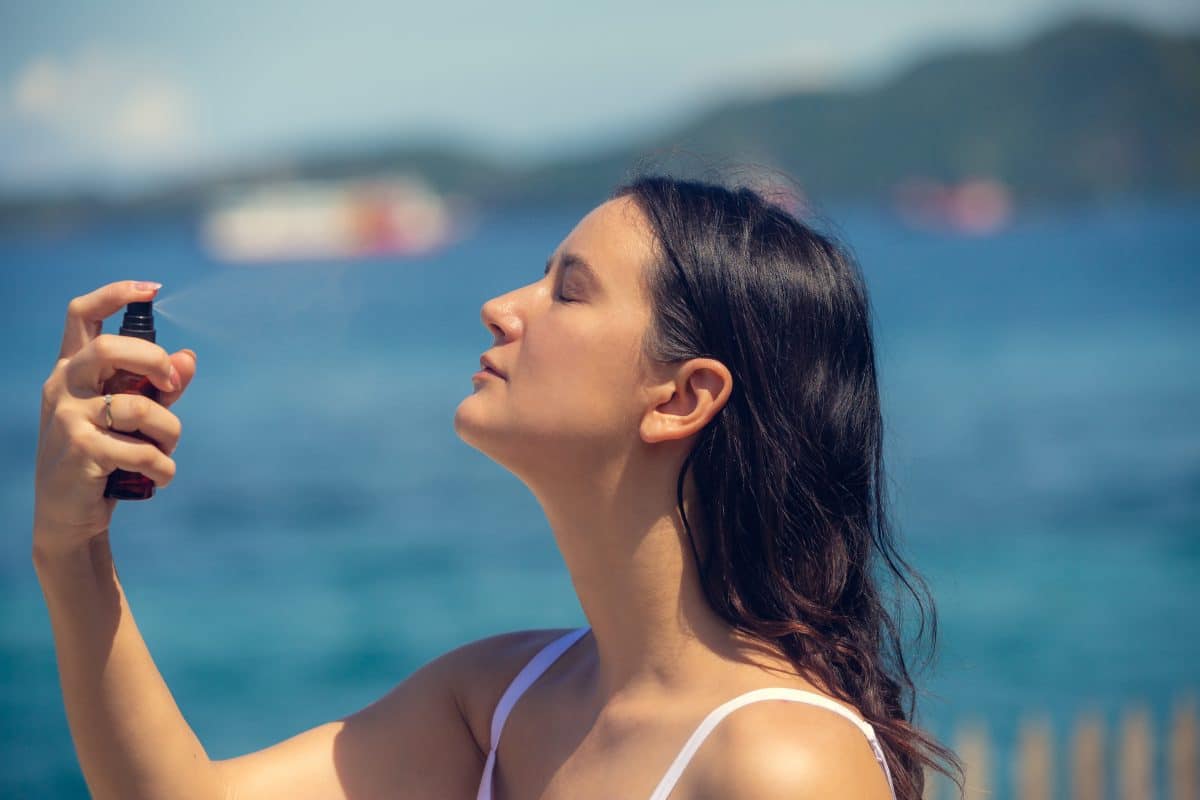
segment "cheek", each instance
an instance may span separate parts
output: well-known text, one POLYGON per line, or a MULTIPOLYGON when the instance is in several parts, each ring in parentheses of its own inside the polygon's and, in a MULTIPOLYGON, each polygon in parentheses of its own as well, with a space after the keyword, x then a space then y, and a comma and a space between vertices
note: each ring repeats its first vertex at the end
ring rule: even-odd
POLYGON ((557 409, 578 409, 580 402, 599 393, 606 364, 602 362, 602 352, 594 340, 576 333, 547 331, 543 337, 527 337, 521 352, 520 365, 511 387, 515 391, 535 395, 544 402, 544 411, 551 412, 557 409))
POLYGON ((635 363, 623 338, 614 333, 586 332, 565 332, 561 330, 541 337, 527 336, 521 356, 521 367, 509 387, 519 398, 522 411, 532 410, 555 428, 587 429, 608 431, 627 424, 629 416, 628 401, 633 395, 632 383, 635 363))

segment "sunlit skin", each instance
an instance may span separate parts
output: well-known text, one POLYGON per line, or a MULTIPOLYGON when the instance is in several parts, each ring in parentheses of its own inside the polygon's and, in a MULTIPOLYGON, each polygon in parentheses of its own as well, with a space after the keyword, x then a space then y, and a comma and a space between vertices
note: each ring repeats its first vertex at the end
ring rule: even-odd
MULTIPOLYGON (((551 254, 548 271, 527 284, 484 303, 480 319, 495 338, 485 354, 504 376, 474 375, 473 390, 457 407, 453 423, 460 438, 515 474, 530 489, 544 510, 592 631, 563 657, 563 706, 595 729, 606 721, 614 730, 647 724, 673 709, 696 720, 724 700, 755 687, 788 686, 829 694, 799 675, 785 657, 749 643, 714 613, 702 595, 686 532, 675 504, 677 475, 699 432, 728 401, 734 381, 725 364, 706 357, 658 366, 641 357, 641 345, 651 320, 649 298, 641 280, 656 254, 647 220, 632 199, 616 197, 589 212, 551 254), (563 265, 580 258, 592 269, 563 265)), ((744 743, 755 756, 732 760, 723 778, 709 771, 704 780, 745 784, 744 770, 766 779, 760 763, 773 748, 788 749, 779 767, 795 782, 798 752, 821 735, 820 757, 840 759, 863 784, 849 787, 843 770, 834 779, 857 797, 879 797, 883 779, 860 733, 824 709, 768 701, 743 708, 722 722, 713 738, 744 743)), ((694 486, 685 484, 685 504, 694 530, 699 516, 691 511, 694 486)), ((820 782, 805 770, 812 787, 820 782)))
POLYGON ((638 702, 711 673, 712 647, 724 648, 725 628, 701 600, 696 582, 682 582, 686 541, 673 504, 676 478, 692 439, 726 401, 733 383, 729 371, 718 361, 701 358, 672 369, 651 369, 639 354, 651 311, 639 283, 640 272, 653 256, 652 241, 635 204, 619 198, 590 211, 553 253, 549 273, 486 303, 481 318, 496 339, 487 354, 506 377, 475 378, 475 391, 461 402, 455 414, 455 428, 461 438, 510 470, 529 487, 546 513, 599 646, 595 689, 605 704, 638 702), (560 259, 570 252, 592 265, 594 279, 577 265, 561 270, 560 259))

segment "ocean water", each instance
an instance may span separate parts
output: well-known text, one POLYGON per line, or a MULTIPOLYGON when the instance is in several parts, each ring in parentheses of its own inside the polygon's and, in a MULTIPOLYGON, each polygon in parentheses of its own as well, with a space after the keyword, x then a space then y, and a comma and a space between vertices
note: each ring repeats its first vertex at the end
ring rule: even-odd
MULTIPOLYGON (((160 280, 159 344, 198 352, 198 375, 174 411, 185 422, 176 480, 149 502, 118 504, 111 529, 115 556, 136 621, 179 706, 213 758, 257 750, 372 702, 423 663, 466 641, 506 630, 583 624, 584 619, 544 516, 521 482, 456 437, 451 418, 492 338, 478 317, 485 299, 539 277, 546 258, 588 209, 486 218, 462 242, 429 257, 248 268, 226 267, 207 258, 193 220, 149 221, 0 237, 1 345, 6 413, 0 416, 0 500, 9 529, 0 546, 0 797, 86 798, 62 706, 50 626, 28 555, 40 386, 56 358, 67 300, 114 279, 160 280)), ((1200 685, 1200 358, 1200 202, 1020 213, 1008 230, 982 239, 912 231, 882 212, 846 207, 825 212, 862 264, 874 304, 894 508, 901 548, 930 584, 939 612, 938 651, 919 677, 918 722, 949 743, 965 721, 984 720, 994 746, 992 784, 1002 798, 1012 785, 1008 765, 1018 724, 1030 713, 1049 717, 1060 755, 1076 715, 1094 710, 1112 727, 1133 704, 1145 704, 1161 744, 1174 700, 1200 685)))

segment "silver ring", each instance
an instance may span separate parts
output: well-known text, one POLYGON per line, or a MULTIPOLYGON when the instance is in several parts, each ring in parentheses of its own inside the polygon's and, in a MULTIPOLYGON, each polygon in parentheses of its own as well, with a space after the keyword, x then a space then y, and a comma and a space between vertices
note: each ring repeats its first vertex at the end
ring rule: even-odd
POLYGON ((111 404, 113 395, 110 393, 104 395, 105 407, 105 414, 107 427, 112 430, 113 420, 111 412, 111 404))

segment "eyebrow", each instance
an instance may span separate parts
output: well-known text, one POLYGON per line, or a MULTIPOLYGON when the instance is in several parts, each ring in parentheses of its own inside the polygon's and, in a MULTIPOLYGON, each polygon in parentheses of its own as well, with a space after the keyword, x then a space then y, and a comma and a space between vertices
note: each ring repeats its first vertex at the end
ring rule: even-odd
MULTIPOLYGON (((564 270, 568 267, 574 267, 583 272, 587 280, 597 286, 602 285, 599 280, 596 272, 583 257, 576 253, 568 252, 563 254, 560 263, 560 269, 564 270)), ((550 270, 554 258, 552 254, 547 260, 544 274, 548 274, 550 270)))

